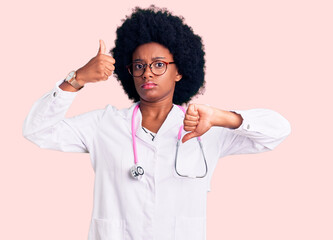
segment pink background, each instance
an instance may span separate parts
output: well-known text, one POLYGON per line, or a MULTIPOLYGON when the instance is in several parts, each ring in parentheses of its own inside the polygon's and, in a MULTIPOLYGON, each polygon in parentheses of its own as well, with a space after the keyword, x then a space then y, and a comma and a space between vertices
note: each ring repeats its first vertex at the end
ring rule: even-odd
MULTIPOLYGON (((332 122, 333 10, 332 1, 298 1, 294 0, 266 1, 262 0, 216 1, 183 1, 177 0, 141 1, 64 1, 21 0, 2 3, 0 7, 1 41, 1 112, 0 223, 0 239, 32 239, 37 240, 86 239, 92 210, 94 174, 87 154, 64 153, 40 149, 22 137, 22 124, 34 101, 53 88, 56 81, 64 78, 70 70, 79 68, 97 53, 99 38, 103 39, 110 50, 114 45, 115 29, 135 5, 146 7, 152 2, 185 17, 186 21, 203 39, 206 51, 206 93, 194 101, 225 109, 269 108, 279 112, 291 122, 292 133, 275 151, 253 155, 230 156, 220 160, 213 177, 212 192, 208 193, 207 236, 209 240, 236 240, 253 239, 258 240, 333 239, 333 205, 332 122)), ((128 107, 130 103, 115 78, 106 82, 87 85, 76 98, 67 116, 71 116, 98 108, 103 108, 109 103, 120 108, 128 107)))

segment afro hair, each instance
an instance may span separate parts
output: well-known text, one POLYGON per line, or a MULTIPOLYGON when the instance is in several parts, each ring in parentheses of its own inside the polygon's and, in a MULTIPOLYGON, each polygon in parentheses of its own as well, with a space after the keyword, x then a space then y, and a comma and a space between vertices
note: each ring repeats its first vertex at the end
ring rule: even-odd
POLYGON ((129 73, 126 67, 132 60, 132 55, 136 48, 143 44, 151 42, 156 42, 168 48, 173 57, 179 72, 182 76, 182 80, 176 83, 173 99, 173 103, 178 104, 188 103, 195 95, 204 90, 204 80, 205 62, 204 57, 205 53, 203 44, 200 36, 194 34, 192 28, 185 24, 183 17, 173 16, 167 9, 161 9, 151 5, 148 9, 143 9, 136 7, 133 11, 132 15, 126 17, 121 26, 117 28, 117 37, 115 41, 115 46, 110 52, 116 61, 114 72, 118 81, 120 81, 123 88, 129 98, 134 101, 139 101, 140 98, 135 88, 133 78, 129 73))

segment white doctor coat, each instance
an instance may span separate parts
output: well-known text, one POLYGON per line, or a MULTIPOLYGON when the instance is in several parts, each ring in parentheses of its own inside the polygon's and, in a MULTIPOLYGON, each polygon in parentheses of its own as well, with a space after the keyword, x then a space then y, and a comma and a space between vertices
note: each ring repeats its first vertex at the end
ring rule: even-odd
MULTIPOLYGON (((243 124, 237 129, 233 130, 221 127, 213 127, 201 137, 208 166, 208 173, 205 178, 197 179, 184 178, 177 175, 175 169, 175 159, 177 135, 180 127, 183 123, 184 113, 177 106, 173 107, 153 141, 144 131, 141 127, 141 113, 139 109, 136 119, 136 140, 139 164, 144 168, 145 174, 141 180, 135 180, 129 175, 129 170, 134 164, 131 131, 131 118, 136 102, 128 109, 119 110, 109 104, 105 109, 92 111, 72 118, 65 118, 65 114, 77 93, 62 91, 59 87, 60 80, 54 89, 45 95, 34 104, 24 123, 23 134, 26 138, 43 148, 53 149, 68 152, 90 152, 91 163, 95 172, 94 203, 88 240, 206 240, 206 199, 207 193, 210 189, 210 181, 218 159, 224 156, 232 154, 255 153, 270 150, 277 146, 290 132, 290 126, 287 120, 277 113, 266 109, 256 109, 244 111, 235 111, 243 116, 243 124)), ((204 161, 196 139, 192 139, 179 146, 177 171, 184 174, 202 175, 205 171, 204 161)))

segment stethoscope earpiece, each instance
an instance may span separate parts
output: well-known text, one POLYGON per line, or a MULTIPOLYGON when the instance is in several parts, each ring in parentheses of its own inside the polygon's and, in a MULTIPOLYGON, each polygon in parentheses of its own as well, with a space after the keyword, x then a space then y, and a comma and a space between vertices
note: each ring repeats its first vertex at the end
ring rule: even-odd
POLYGON ((144 173, 144 171, 142 167, 136 164, 132 167, 131 166, 130 172, 131 176, 136 179, 140 180, 142 177, 144 173))

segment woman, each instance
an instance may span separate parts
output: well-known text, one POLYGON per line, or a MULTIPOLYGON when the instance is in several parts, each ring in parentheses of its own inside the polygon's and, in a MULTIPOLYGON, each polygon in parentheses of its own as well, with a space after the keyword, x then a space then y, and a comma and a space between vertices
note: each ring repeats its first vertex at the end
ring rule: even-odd
POLYGON ((231 112, 200 104, 190 104, 185 113, 178 104, 188 103, 204 86, 204 53, 201 38, 193 33, 192 29, 183 23, 183 19, 172 15, 165 9, 161 10, 152 6, 147 9, 136 8, 132 15, 126 19, 117 31, 116 47, 111 51, 113 57, 106 55, 105 43, 100 40, 100 48, 97 55, 81 68, 69 74, 65 81, 59 81, 54 89, 35 103, 25 122, 24 129, 24 136, 41 147, 70 152, 89 152, 95 173, 94 205, 89 233, 89 240, 120 239, 154 239, 158 240, 181 239, 201 240, 206 239, 206 195, 210 188, 210 181, 218 159, 227 155, 234 154, 263 152, 275 148, 290 132, 290 125, 282 116, 270 110, 258 109, 231 112), (64 118, 66 112, 78 91, 87 83, 107 80, 114 70, 127 95, 135 103, 128 109, 119 110, 109 104, 105 109, 93 111, 71 118, 64 118))

